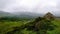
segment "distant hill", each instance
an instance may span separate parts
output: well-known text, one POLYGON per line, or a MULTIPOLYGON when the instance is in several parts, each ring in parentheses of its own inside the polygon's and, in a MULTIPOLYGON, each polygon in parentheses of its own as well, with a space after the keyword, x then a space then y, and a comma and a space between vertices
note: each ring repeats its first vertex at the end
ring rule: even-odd
POLYGON ((22 17, 29 18, 35 18, 40 16, 44 16, 41 14, 29 12, 15 12, 14 14, 18 17, 24 18, 22 17))
POLYGON ((35 18, 41 16, 40 14, 27 12, 20 12, 12 13, 1 11, 0 12, 0 20, 8 20, 12 21, 19 20, 29 20, 33 18, 35 18))
POLYGON ((0 12, 0 17, 11 16, 13 16, 13 14, 7 12, 1 11, 0 12))
POLYGON ((12 13, 1 11, 0 12, 0 17, 10 17, 21 18, 35 18, 39 16, 41 16, 43 15, 35 13, 27 12, 16 12, 12 13))
POLYGON ((10 17, 14 17, 17 18, 15 17, 22 18, 35 18, 40 16, 41 18, 43 15, 44 14, 40 14, 31 12, 16 12, 10 13, 8 12, 0 11, 0 17, 6 17, 6 16, 10 17))

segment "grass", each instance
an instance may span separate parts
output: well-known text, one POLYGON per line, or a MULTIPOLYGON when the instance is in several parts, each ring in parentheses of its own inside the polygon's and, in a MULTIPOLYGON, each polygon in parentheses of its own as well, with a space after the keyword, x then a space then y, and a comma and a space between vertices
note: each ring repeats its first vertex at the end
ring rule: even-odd
POLYGON ((55 30, 48 32, 51 34, 60 34, 60 19, 58 19, 52 22, 57 26, 55 29, 55 30))
MULTIPOLYGON (((3 21, 5 22, 0 22, 0 34, 4 34, 9 31, 13 30, 12 26, 13 27, 19 27, 25 23, 27 23, 27 21, 13 21, 15 22, 9 21, 3 21)), ((47 32, 50 34, 60 34, 60 19, 59 21, 58 19, 52 22, 56 25, 57 25, 56 29, 52 31, 47 32)), ((22 32, 25 34, 37 34, 35 32, 23 30, 22 32)))
POLYGON ((3 34, 9 31, 13 30, 12 26, 13 27, 18 27, 22 25, 24 23, 20 21, 17 22, 0 22, 0 34, 3 34))

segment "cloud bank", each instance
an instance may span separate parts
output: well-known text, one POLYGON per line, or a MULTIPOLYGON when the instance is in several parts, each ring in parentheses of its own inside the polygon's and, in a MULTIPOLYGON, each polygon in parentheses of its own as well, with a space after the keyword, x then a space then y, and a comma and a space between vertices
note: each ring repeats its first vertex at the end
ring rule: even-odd
POLYGON ((39 13, 43 13, 50 12, 58 14, 60 13, 60 0, 0 0, 0 10, 2 10, 8 12, 32 12, 39 13))

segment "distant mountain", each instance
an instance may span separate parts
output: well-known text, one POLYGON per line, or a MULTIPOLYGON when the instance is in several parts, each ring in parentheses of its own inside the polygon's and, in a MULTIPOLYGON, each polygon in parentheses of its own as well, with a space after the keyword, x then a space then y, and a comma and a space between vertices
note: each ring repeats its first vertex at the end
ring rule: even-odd
POLYGON ((40 16, 44 16, 41 14, 29 12, 15 12, 14 14, 18 17, 24 18, 22 17, 29 18, 35 18, 40 16))
MULTIPOLYGON (((11 13, 2 11, 0 11, 0 17, 7 17, 5 16, 13 17, 24 18, 35 18, 40 16, 41 17, 45 14, 41 14, 30 12, 15 12, 11 13)), ((60 17, 56 15, 54 15, 57 17, 60 17)))
POLYGON ((34 13, 28 12, 16 12, 12 13, 1 11, 0 12, 0 17, 5 18, 7 18, 12 19, 10 18, 15 19, 30 19, 35 18, 43 15, 41 14, 34 13))
POLYGON ((8 12, 0 11, 0 17, 11 16, 12 16, 14 15, 8 12))

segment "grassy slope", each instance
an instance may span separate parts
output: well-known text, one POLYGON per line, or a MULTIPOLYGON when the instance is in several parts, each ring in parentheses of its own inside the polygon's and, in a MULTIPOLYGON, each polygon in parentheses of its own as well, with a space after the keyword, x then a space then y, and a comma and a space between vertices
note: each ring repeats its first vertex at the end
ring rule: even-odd
MULTIPOLYGON (((47 34, 60 34, 60 19, 57 19, 52 22, 57 26, 55 29, 55 30, 47 32, 49 33, 47 34)), ((36 33, 31 31, 30 33, 33 34, 37 34, 36 33)), ((28 31, 24 31, 25 34, 29 33, 28 31)))
POLYGON ((60 19, 58 19, 52 22, 57 26, 56 29, 48 33, 53 34, 60 34, 60 19))
MULTIPOLYGON (((11 21, 7 22, 0 22, 0 34, 3 34, 7 32, 8 31, 13 30, 12 26, 13 27, 17 27, 23 25, 23 23, 24 23, 28 21, 21 22, 23 21, 13 22, 9 22, 11 21)), ((49 31, 50 34, 60 34, 60 20, 56 20, 54 21, 53 21, 55 25, 59 26, 54 30, 52 31, 49 31)), ((28 33, 32 34, 35 33, 33 34, 37 34, 35 32, 23 30, 22 32, 26 33, 24 34, 30 34, 28 33)))
POLYGON ((11 27, 18 27, 22 25, 24 23, 22 22, 18 21, 20 22, 0 22, 0 34, 4 34, 8 31, 10 31, 14 29, 11 27))

